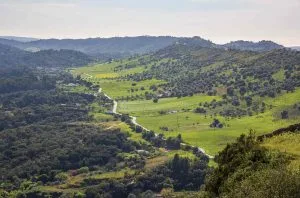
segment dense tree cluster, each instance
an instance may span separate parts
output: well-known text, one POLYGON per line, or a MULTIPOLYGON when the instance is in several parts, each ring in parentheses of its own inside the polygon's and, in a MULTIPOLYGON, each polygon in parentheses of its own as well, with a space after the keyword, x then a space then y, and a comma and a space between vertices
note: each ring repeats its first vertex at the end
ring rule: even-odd
POLYGON ((159 147, 164 147, 171 150, 176 150, 180 149, 181 145, 181 144, 183 141, 180 134, 176 137, 171 137, 165 138, 163 134, 160 134, 156 135, 154 131, 143 131, 142 135, 143 139, 144 139, 152 143, 154 146, 159 147))
POLYGON ((210 193, 210 197, 291 197, 298 197, 300 194, 300 177, 298 173, 293 173, 286 169, 286 166, 289 160, 287 156, 283 154, 269 151, 260 145, 256 140, 255 136, 251 133, 249 136, 243 135, 239 137, 235 143, 227 145, 225 149, 218 154, 215 159, 219 166, 207 177, 205 185, 206 190, 210 193), (278 178, 275 181, 274 178, 278 178))
POLYGON ((117 131, 107 133, 96 127, 82 125, 76 126, 70 126, 67 124, 53 124, 49 123, 48 125, 35 125, 2 131, 1 134, 1 155, 0 159, 1 165, 0 171, 3 179, 12 182, 17 182, 17 178, 23 178, 38 180, 43 175, 44 178, 42 182, 46 182, 55 181, 56 172, 52 170, 66 171, 72 169, 78 169, 84 166, 92 167, 95 166, 105 166, 112 169, 118 160, 117 154, 121 152, 130 152, 135 149, 134 145, 130 142, 124 134, 117 131), (113 158, 117 161, 113 163, 109 163, 113 158))
POLYGON ((207 165, 208 159, 206 156, 202 155, 198 158, 192 160, 188 158, 183 158, 176 154, 172 160, 165 164, 157 167, 139 176, 135 174, 134 178, 130 176, 118 181, 114 180, 104 181, 93 181, 94 187, 89 187, 86 191, 86 197, 96 197, 101 195, 105 197, 118 197, 122 198, 131 197, 154 197, 154 192, 160 192, 164 188, 173 188, 177 191, 182 190, 199 190, 201 185, 204 184, 204 180, 206 175, 210 170, 207 165))
MULTIPOLYGON (((95 169, 102 167, 108 170, 113 170, 120 161, 125 162, 119 154, 132 152, 141 147, 127 139, 127 135, 117 130, 106 131, 100 127, 85 123, 92 119, 89 115, 89 106, 93 101, 100 105, 112 102, 104 97, 100 96, 96 97, 91 94, 68 92, 61 91, 56 88, 57 82, 64 83, 84 83, 83 81, 79 81, 66 74, 58 74, 54 76, 46 75, 42 78, 47 79, 47 83, 42 83, 38 77, 43 75, 43 72, 36 70, 35 72, 28 70, 30 73, 21 74, 22 67, 18 73, 14 68, 10 71, 6 69, 7 72, 0 78, 4 79, 15 78, 15 83, 19 80, 24 83, 28 87, 19 87, 12 89, 0 95, 1 102, 0 115, 0 163, 1 187, 9 190, 19 188, 25 179, 35 182, 49 183, 61 181, 57 175, 62 171, 78 169, 78 173, 90 168, 95 169)), ((144 165, 142 158, 136 158, 133 163, 127 160, 126 163, 129 167, 135 168, 139 164, 144 165)), ((1 86, 5 91, 9 85, 2 83, 1 86)))

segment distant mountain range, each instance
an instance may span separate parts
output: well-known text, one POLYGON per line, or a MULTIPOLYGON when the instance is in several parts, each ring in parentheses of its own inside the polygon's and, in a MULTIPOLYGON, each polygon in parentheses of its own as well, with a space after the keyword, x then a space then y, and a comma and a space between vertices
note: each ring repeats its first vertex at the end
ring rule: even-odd
POLYGON ((295 47, 290 47, 290 48, 295 50, 300 51, 300 46, 293 46, 295 47))
POLYGON ((261 41, 256 43, 248 41, 236 41, 223 45, 218 45, 208 40, 198 37, 182 37, 160 36, 156 37, 152 36, 139 36, 137 37, 123 37, 101 38, 75 39, 45 39, 37 40, 30 38, 23 39, 18 37, 8 37, 0 38, 0 43, 29 51, 47 50, 50 49, 58 50, 62 49, 75 50, 103 60, 111 58, 119 58, 126 57, 137 54, 144 54, 156 51, 164 48, 173 44, 178 43, 189 45, 195 45, 203 47, 211 47, 242 50, 257 51, 269 51, 275 49, 283 48, 283 46, 270 41, 261 41))
POLYGON ((40 39, 35 38, 25 37, 9 36, 0 36, 1 40, 2 39, 12 40, 22 42, 27 42, 39 40, 40 39))
POLYGON ((22 50, 11 46, 0 44, 0 68, 8 67, 12 68, 13 67, 27 66, 25 67, 73 67, 86 65, 94 60, 84 53, 72 50, 44 50, 36 52, 35 53, 22 50))
POLYGON ((173 43, 178 40, 178 38, 165 36, 157 37, 143 36, 138 37, 125 37, 103 38, 74 39, 48 39, 38 40, 27 42, 21 42, 13 40, 0 39, 0 43, 13 46, 25 50, 29 48, 37 48, 42 50, 51 49, 57 50, 62 49, 66 49, 80 51, 89 55, 96 57, 107 57, 118 58, 132 55, 137 54, 143 54, 157 50, 165 47, 173 43))

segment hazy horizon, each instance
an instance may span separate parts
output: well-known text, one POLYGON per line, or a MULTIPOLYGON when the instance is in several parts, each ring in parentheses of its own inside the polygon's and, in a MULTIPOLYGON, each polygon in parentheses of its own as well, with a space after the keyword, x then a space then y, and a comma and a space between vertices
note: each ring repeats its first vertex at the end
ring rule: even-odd
MULTIPOLYGON (((186 38, 199 37, 203 39, 208 40, 216 44, 220 44, 219 45, 225 44, 236 41, 245 41, 256 42, 254 43, 261 41, 271 41, 276 42, 274 41, 269 39, 255 40, 244 40, 246 39, 231 40, 227 42, 219 43, 209 39, 205 38, 202 37, 198 35, 192 36, 182 36, 164 35, 143 35, 125 36, 117 36, 99 37, 84 37, 72 38, 66 37, 58 38, 54 37, 42 38, 33 37, 29 36, 25 36, 5 35, 0 35, 0 39, 2 37, 9 37, 24 38, 41 40, 54 39, 60 40, 67 39, 75 39, 73 40, 80 39, 90 39, 103 38, 107 38, 107 39, 112 38, 116 38, 135 37, 147 36, 152 37, 175 37, 180 38, 178 37, 186 38)), ((286 47, 298 47, 298 45, 294 45, 286 46, 284 44, 277 42, 275 43, 282 45, 283 45, 286 47)), ((13 40, 12 38, 11 40, 13 40)))
POLYGON ((278 0, 187 0, 167 0, 163 1, 155 0, 150 1, 136 0, 128 0, 124 1, 118 0, 72 0, 18 0, 0 0, 0 16, 3 20, 0 21, 1 28, 0 35, 7 36, 13 36, 30 37, 42 39, 54 38, 61 39, 68 38, 72 39, 101 37, 101 38, 150 35, 151 36, 164 36, 187 37, 199 36, 218 44, 223 44, 231 41, 242 40, 252 41, 256 42, 262 40, 271 40, 285 46, 300 46, 300 24, 298 20, 300 17, 300 0, 290 0, 286 2, 278 0))

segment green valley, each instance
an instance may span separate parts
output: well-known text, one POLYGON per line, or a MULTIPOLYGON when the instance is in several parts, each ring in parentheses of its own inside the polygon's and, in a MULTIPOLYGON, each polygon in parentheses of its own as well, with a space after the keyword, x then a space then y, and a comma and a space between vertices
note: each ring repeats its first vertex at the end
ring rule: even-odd
POLYGON ((167 137, 181 134, 185 142, 191 145, 196 145, 204 149, 210 154, 214 155, 241 134, 253 131, 258 135, 299 122, 300 116, 300 93, 298 77, 299 73, 291 71, 300 69, 300 56, 297 52, 285 50, 262 53, 231 51, 193 46, 175 45, 166 48, 151 55, 136 57, 99 65, 85 67, 72 70, 73 75, 79 75, 86 80, 100 86, 103 92, 118 101, 118 112, 137 117, 137 122, 150 130, 163 134, 167 137), (214 120, 218 120, 223 127, 210 127, 214 120), (287 119, 281 117, 281 113, 286 110, 290 113, 287 119), (203 78, 196 86, 193 78, 203 78), (277 62, 281 58, 293 57, 289 60, 277 62), (254 67, 250 73, 250 67, 254 67), (293 79, 293 83, 288 83, 293 79))

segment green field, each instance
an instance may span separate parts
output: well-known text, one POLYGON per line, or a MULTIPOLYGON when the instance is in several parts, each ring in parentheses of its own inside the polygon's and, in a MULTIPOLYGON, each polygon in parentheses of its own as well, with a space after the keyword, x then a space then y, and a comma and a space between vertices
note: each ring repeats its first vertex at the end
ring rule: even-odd
POLYGON ((235 140, 241 133, 247 133, 251 130, 255 131, 257 135, 270 132, 270 131, 292 124, 299 122, 299 116, 285 120, 278 118, 278 112, 284 107, 292 106, 300 97, 300 88, 296 92, 285 94, 274 99, 266 99, 265 103, 274 105, 273 109, 257 115, 251 116, 246 116, 241 118, 225 119, 224 117, 216 116, 220 121, 225 124, 225 127, 221 129, 215 129, 208 127, 215 117, 206 116, 189 111, 183 111, 182 108, 191 109, 197 106, 198 102, 203 102, 207 100, 211 100, 216 97, 196 95, 196 96, 177 99, 175 98, 162 99, 157 104, 150 101, 139 101, 121 102, 119 106, 119 111, 123 113, 128 113, 137 117, 138 122, 147 128, 166 135, 167 136, 175 136, 181 133, 184 141, 188 143, 202 147, 210 154, 215 154, 223 148, 226 144, 235 140), (159 114, 159 110, 178 111, 173 113, 168 113, 164 115, 159 114), (164 131, 159 127, 168 127, 170 131, 164 131))
MULTIPOLYGON (((167 82, 154 79, 136 82, 120 79, 118 77, 146 70, 149 65, 138 65, 132 68, 119 71, 115 71, 116 67, 122 63, 119 61, 86 67, 71 70, 74 75, 80 75, 87 80, 99 85, 106 94, 119 101, 118 107, 118 111, 122 113, 126 113, 137 117, 137 122, 141 124, 145 127, 158 133, 162 133, 166 136, 176 136, 180 133, 186 143, 204 148, 209 154, 214 155, 229 143, 235 140, 242 133, 247 133, 251 130, 255 131, 257 135, 270 132, 275 129, 299 122, 299 112, 293 109, 293 105, 300 102, 300 88, 293 93, 283 93, 279 96, 275 98, 253 98, 262 102, 262 101, 267 105, 272 105, 272 109, 268 108, 262 113, 256 114, 252 116, 244 116, 240 118, 226 118, 219 116, 215 116, 213 112, 210 112, 206 115, 194 113, 193 110, 198 107, 199 103, 210 102, 214 99, 221 100, 220 95, 225 94, 223 89, 218 90, 218 96, 197 95, 179 98, 167 98, 159 99, 158 103, 155 103, 151 100, 142 99, 146 91, 151 93, 150 86, 163 84, 167 82), (215 117, 224 124, 224 128, 220 129, 214 129, 209 126, 215 117), (284 120, 280 118, 280 112, 284 109, 288 109, 291 113, 289 119, 284 120)), ((122 64, 130 64, 135 63, 136 59, 130 60, 123 60, 122 64)), ((275 74, 278 79, 282 78, 282 72, 275 74)), ((141 138, 132 134, 132 138, 137 139, 141 138)), ((243 102, 240 107, 247 108, 243 102)))
POLYGON ((141 96, 143 97, 146 91, 150 93, 153 92, 149 89, 151 85, 155 85, 162 84, 165 82, 163 81, 153 79, 151 80, 147 80, 139 82, 130 81, 124 80, 120 81, 116 80, 99 80, 99 84, 104 92, 111 97, 116 99, 122 97, 141 96), (143 86, 144 90, 141 90, 143 86))
POLYGON ((146 70, 147 66, 143 66, 137 65, 132 68, 115 71, 116 67, 120 65, 132 64, 136 64, 136 60, 135 59, 131 60, 117 61, 116 62, 101 64, 97 64, 92 66, 82 67, 70 71, 74 75, 80 75, 82 78, 99 85, 106 94, 115 99, 129 99, 133 97, 144 97, 146 92, 151 93, 154 91, 150 90, 150 86, 154 85, 158 85, 166 83, 165 81, 153 79, 137 82, 132 81, 128 80, 122 80, 118 77, 120 77, 135 73, 138 73, 146 70))

